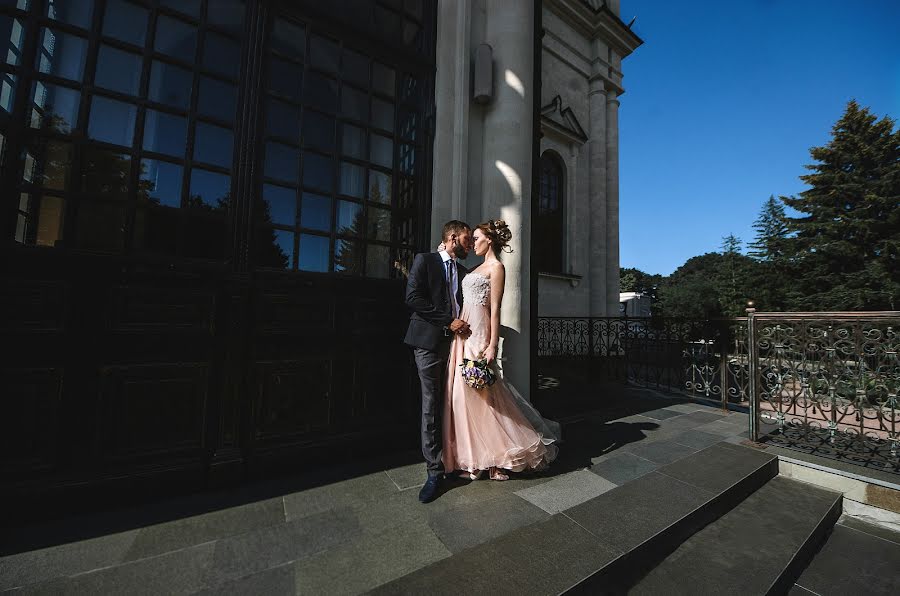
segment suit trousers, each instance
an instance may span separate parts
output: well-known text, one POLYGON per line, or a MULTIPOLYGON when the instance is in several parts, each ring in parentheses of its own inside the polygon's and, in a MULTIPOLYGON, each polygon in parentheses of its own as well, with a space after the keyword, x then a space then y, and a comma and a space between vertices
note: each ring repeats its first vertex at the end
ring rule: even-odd
POLYGON ((422 403, 421 428, 421 442, 427 470, 429 476, 442 474, 444 470, 442 459, 442 415, 443 411, 446 375, 449 353, 449 347, 437 352, 420 348, 414 348, 414 354, 421 385, 422 403))

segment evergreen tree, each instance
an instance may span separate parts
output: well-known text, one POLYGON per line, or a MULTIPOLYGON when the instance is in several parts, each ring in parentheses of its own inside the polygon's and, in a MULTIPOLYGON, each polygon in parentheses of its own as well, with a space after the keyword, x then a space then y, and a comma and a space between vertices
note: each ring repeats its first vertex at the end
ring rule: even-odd
POLYGON ((790 301, 792 289, 791 280, 796 277, 796 271, 787 255, 787 239, 790 232, 786 223, 785 206, 771 195, 763 206, 759 216, 753 226, 756 231, 755 241, 749 245, 749 255, 756 260, 753 269, 751 285, 753 289, 753 299, 756 303, 757 309, 763 311, 780 311, 785 309, 790 301))
POLYGON ((782 204, 770 195, 753 226, 756 231, 755 241, 749 245, 750 250, 748 254, 753 257, 763 261, 776 262, 783 258, 785 253, 785 241, 789 231, 785 219, 785 212, 782 204))
POLYGON ((795 236, 786 240, 788 254, 796 257, 800 297, 792 307, 808 310, 896 310, 900 305, 900 166, 900 131, 894 132, 894 121, 886 116, 880 120, 868 110, 851 100, 844 114, 833 127, 831 140, 824 146, 811 148, 810 153, 816 163, 806 166, 812 173, 800 177, 812 188, 799 193, 799 197, 782 197, 785 203, 804 215, 785 220, 795 236))
POLYGON ((741 253, 742 240, 732 234, 723 237, 722 250, 722 257, 714 274, 713 280, 715 291, 718 301, 720 314, 729 317, 741 316, 745 314, 746 303, 752 291, 752 276, 754 261, 741 253))

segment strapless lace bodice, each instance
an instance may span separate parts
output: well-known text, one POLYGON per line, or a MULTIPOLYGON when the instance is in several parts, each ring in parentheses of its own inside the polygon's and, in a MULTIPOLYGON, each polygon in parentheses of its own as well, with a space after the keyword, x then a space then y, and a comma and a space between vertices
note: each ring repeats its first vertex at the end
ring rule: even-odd
POLYGON ((486 277, 478 273, 469 273, 463 279, 461 283, 464 303, 472 305, 476 304, 484 306, 489 303, 490 289, 490 280, 486 277))

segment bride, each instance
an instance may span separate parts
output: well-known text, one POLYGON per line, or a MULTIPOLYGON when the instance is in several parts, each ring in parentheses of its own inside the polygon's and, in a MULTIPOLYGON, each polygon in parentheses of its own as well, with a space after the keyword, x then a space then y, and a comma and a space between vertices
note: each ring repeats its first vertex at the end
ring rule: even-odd
POLYGON ((543 419, 533 407, 498 377, 493 385, 474 390, 463 381, 460 368, 464 360, 485 360, 489 364, 496 360, 500 327, 500 310, 505 284, 505 268, 498 258, 498 251, 511 250, 507 245, 511 238, 511 232, 503 220, 481 223, 473 232, 475 254, 484 257, 484 262, 462 279, 463 307, 459 317, 468 323, 471 333, 465 337, 457 335, 453 341, 449 360, 443 419, 443 461, 446 471, 459 470, 463 477, 477 479, 486 469, 493 480, 505 480, 509 478, 505 471, 517 472, 542 469, 555 459, 560 431, 557 423, 543 419))

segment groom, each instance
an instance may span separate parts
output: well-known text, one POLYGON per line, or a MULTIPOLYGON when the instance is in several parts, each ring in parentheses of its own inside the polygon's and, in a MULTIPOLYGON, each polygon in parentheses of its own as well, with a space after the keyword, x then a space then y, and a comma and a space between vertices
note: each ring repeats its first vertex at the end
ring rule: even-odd
POLYGON ((413 350, 421 384, 422 402, 421 441, 428 477, 419 494, 420 503, 428 503, 436 497, 439 484, 444 472, 441 456, 442 442, 442 411, 450 344, 454 334, 468 334, 468 324, 458 318, 463 305, 460 281, 468 271, 457 259, 466 258, 472 243, 471 231, 468 225, 458 220, 452 220, 443 225, 442 239, 446 249, 439 252, 416 254, 409 272, 405 302, 412 312, 405 341, 413 350))

